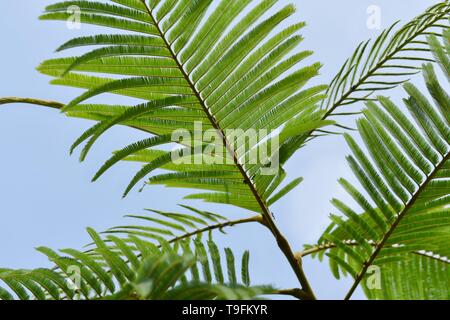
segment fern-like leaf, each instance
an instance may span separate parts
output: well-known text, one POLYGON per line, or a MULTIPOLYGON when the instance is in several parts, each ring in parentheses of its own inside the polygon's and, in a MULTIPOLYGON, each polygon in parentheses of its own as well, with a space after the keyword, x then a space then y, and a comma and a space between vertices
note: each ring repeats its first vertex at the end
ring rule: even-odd
MULTIPOLYGON (((364 111, 365 117, 358 121, 358 127, 369 155, 360 147, 350 135, 345 136, 354 155, 348 157, 349 164, 364 189, 367 196, 343 178, 339 182, 364 212, 360 214, 353 208, 336 199, 331 202, 348 220, 332 215, 333 223, 321 238, 318 251, 329 249, 330 266, 336 276, 348 273, 356 280, 345 297, 349 299, 360 283, 371 298, 389 297, 397 299, 412 298, 446 298, 449 290, 439 288, 449 287, 449 243, 450 217, 449 213, 450 175, 450 124, 448 120, 449 94, 438 82, 433 65, 427 63, 423 68, 424 78, 435 103, 434 105, 414 86, 408 82, 404 87, 409 97, 403 100, 409 111, 410 117, 405 116, 392 101, 384 97, 378 97, 379 104, 368 101, 368 108, 364 111), (383 291, 379 293, 369 288, 366 282, 369 269, 374 265, 381 268, 383 291)), ((448 76, 449 53, 433 35, 428 40, 443 71, 448 76)), ((450 37, 443 40, 448 44, 450 37)), ((309 252, 317 251, 309 248, 309 252)))

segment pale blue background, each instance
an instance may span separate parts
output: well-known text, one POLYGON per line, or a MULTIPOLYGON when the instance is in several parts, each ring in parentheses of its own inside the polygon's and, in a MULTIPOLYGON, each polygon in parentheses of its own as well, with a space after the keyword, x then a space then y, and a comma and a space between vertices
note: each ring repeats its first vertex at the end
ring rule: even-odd
MULTIPOLYGON (((80 133, 90 126, 89 122, 67 118, 53 110, 21 105, 0 107, 0 267, 28 268, 48 265, 46 260, 32 248, 43 245, 55 248, 80 247, 89 241, 84 228, 90 226, 100 230, 125 223, 122 216, 129 213, 139 213, 144 208, 174 210, 185 192, 152 187, 141 194, 134 192, 126 200, 121 200, 122 191, 137 168, 134 164, 120 164, 95 184, 89 182, 93 174, 113 150, 141 137, 140 133, 125 128, 115 128, 96 145, 87 161, 80 165, 76 156, 68 157, 68 147, 80 133)), ((44 59, 55 57, 54 49, 68 39, 98 28, 83 26, 82 30, 68 30, 63 22, 40 22, 37 18, 44 6, 54 1, 1 0, 0 5, 0 96, 21 96, 52 99, 67 102, 78 94, 77 90, 48 85, 48 79, 33 69, 44 59)), ((377 35, 379 31, 366 28, 367 6, 374 4, 382 8, 382 28, 388 27, 396 19, 407 21, 438 1, 432 0, 320 0, 314 1, 296 0, 298 11, 292 21, 307 21, 308 27, 302 32, 306 39, 300 48, 315 50, 313 61, 318 60, 325 64, 320 82, 327 82, 360 41, 377 35)), ((339 176, 350 176, 344 158, 349 151, 340 137, 333 137, 317 141, 306 148, 289 163, 288 168, 291 177, 304 176, 305 182, 276 206, 274 210, 281 229, 286 233, 294 248, 300 249, 303 243, 313 243, 328 224, 328 215, 332 209, 329 199, 342 193, 336 182, 339 176)), ((291 287, 297 283, 291 271, 278 251, 270 234, 258 226, 247 226, 232 230, 219 242, 235 248, 245 247, 251 249, 253 283, 273 283, 280 287, 291 287)), ((350 280, 334 281, 326 263, 321 264, 308 258, 304 262, 306 271, 318 296, 327 299, 342 298, 350 285, 350 280)), ((232 218, 237 216, 238 210, 228 207, 215 210, 232 218)), ((402 95, 401 90, 394 90, 391 95, 398 101, 402 95)), ((201 203, 193 203, 198 207, 210 207, 201 203)), ((291 1, 280 0, 280 7, 291 1)), ((359 291, 354 297, 363 298, 359 291)))

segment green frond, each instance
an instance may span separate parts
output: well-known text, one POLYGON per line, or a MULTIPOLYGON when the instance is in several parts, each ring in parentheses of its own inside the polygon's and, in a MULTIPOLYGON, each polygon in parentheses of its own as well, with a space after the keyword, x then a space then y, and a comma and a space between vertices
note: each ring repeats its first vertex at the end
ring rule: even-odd
POLYGON ((364 285, 364 290, 367 296, 371 299, 376 299, 385 300, 389 299, 402 300, 419 300, 423 299, 436 300, 447 300, 450 298, 449 289, 450 268, 447 262, 438 258, 433 258, 426 254, 407 254, 409 255, 398 261, 394 261, 383 265, 379 288, 372 285, 364 285), (398 281, 398 277, 402 277, 402 281, 398 281))
MULTIPOLYGON (((434 104, 416 87, 408 82, 403 86, 409 97, 403 100, 409 112, 408 117, 387 97, 379 97, 377 102, 367 102, 368 108, 363 112, 365 117, 358 120, 358 126, 365 148, 359 146, 352 137, 346 134, 346 139, 353 153, 348 159, 350 166, 363 188, 362 192, 342 178, 340 183, 360 208, 354 209, 336 198, 331 202, 347 219, 332 215, 333 222, 321 238, 317 247, 308 247, 305 252, 329 251, 330 266, 336 276, 348 273, 356 280, 345 298, 350 298, 357 286, 361 284, 369 298, 412 299, 448 299, 449 273, 450 209, 450 174, 450 139, 448 91, 439 81, 432 64, 425 64, 423 72, 425 81, 430 94, 433 98, 434 104), (367 285, 377 276, 382 288, 376 290, 367 285), (369 271, 373 266, 381 270, 379 275, 369 275, 369 271)), ((449 77, 447 66, 449 55, 435 37, 429 37, 430 45, 443 72, 449 77)))
MULTIPOLYGON (((303 39, 298 33, 306 24, 302 22, 287 26, 276 32, 272 32, 296 11, 291 4, 277 10, 273 8, 278 0, 264 0, 254 5, 244 14, 251 1, 233 1, 221 0, 211 9, 212 1, 176 1, 170 0, 145 2, 126 0, 110 4, 97 1, 65 1, 47 7, 40 19, 49 20, 65 20, 68 16, 67 7, 78 6, 81 10, 80 22, 133 33, 104 33, 72 39, 59 47, 58 51, 81 47, 94 48, 81 56, 54 59, 43 62, 38 70, 55 78, 51 83, 87 89, 84 93, 67 104, 62 110, 69 116, 93 120, 99 122, 77 139, 71 150, 86 142, 80 156, 82 161, 100 136, 115 125, 125 125, 151 133, 154 137, 127 146, 108 160, 95 176, 94 181, 118 161, 131 159, 149 152, 158 153, 154 146, 170 142, 167 138, 170 133, 183 128, 193 133, 214 129, 225 155, 213 160, 231 159, 231 163, 204 163, 186 164, 176 169, 168 152, 152 158, 136 175, 125 191, 125 195, 140 181, 149 176, 148 184, 161 183, 171 187, 179 187, 217 192, 206 197, 207 201, 237 205, 243 197, 245 203, 238 205, 269 217, 268 198, 276 187, 277 173, 263 175, 265 163, 256 165, 250 161, 252 152, 260 150, 257 146, 247 147, 246 134, 248 130, 266 129, 267 133, 261 133, 258 142, 268 138, 272 130, 282 129, 279 139, 284 144, 301 137, 302 143, 290 144, 289 150, 280 149, 281 157, 286 158, 307 142, 308 132, 334 123, 317 119, 320 100, 325 98, 324 92, 326 86, 307 87, 308 82, 318 75, 321 64, 317 63, 297 69, 297 65, 312 54, 309 50, 293 53, 303 39), (135 107, 82 104, 89 99, 105 93, 113 93, 148 101, 135 107), (152 172, 159 168, 174 171, 164 175, 151 176, 152 172), (229 129, 238 129, 246 131, 235 138, 227 133, 229 129), (216 170, 231 174, 211 176, 209 172, 216 170), (199 121, 204 126, 199 129, 195 127, 199 121), (104 74, 112 74, 115 78, 107 78, 104 74)), ((275 171, 283 170, 279 165, 275 171)))
POLYGON ((192 243, 189 239, 181 240, 180 246, 161 242, 159 247, 131 234, 127 239, 113 236, 102 237, 92 229, 87 229, 94 243, 88 253, 70 249, 59 250, 63 256, 48 248, 37 248, 43 253, 57 266, 52 269, 18 270, 0 269, 0 279, 5 286, 0 288, 0 300, 22 299, 55 300, 79 299, 112 300, 116 299, 127 300, 208 299, 251 299, 261 295, 273 293, 274 289, 268 286, 249 287, 248 253, 243 254, 242 273, 243 285, 236 282, 236 268, 233 252, 227 247, 223 254, 211 238, 205 244, 198 236, 192 243), (200 265, 204 271, 202 277, 197 273, 200 265), (222 265, 222 256, 226 257, 227 265, 222 265), (228 276, 224 275, 223 268, 228 276), (213 273, 216 281, 212 279, 213 273))
POLYGON ((332 81, 328 90, 328 96, 322 105, 331 116, 337 107, 373 100, 373 95, 378 92, 392 89, 408 81, 410 77, 420 72, 420 63, 433 61, 429 45, 426 37, 431 34, 437 34, 441 35, 442 26, 448 25, 450 10, 450 4, 446 1, 442 1, 430 8, 425 12, 395 31, 398 21, 382 32, 373 43, 369 41, 363 42, 359 45, 353 54, 344 64, 332 81))

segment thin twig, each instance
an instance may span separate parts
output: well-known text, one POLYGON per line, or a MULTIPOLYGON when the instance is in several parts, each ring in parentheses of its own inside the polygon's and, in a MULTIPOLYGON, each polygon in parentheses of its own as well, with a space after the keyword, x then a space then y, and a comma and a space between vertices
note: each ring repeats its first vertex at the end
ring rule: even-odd
POLYGON ((235 220, 230 220, 225 222, 212 225, 193 231, 171 239, 167 242, 171 243, 195 236, 195 235, 219 229, 222 229, 226 227, 231 227, 236 225, 254 222, 263 223, 262 217, 259 215, 248 218, 241 219, 235 220))
MULTIPOLYGON (((314 246, 308 249, 298 252, 296 255, 302 258, 313 254, 331 249, 337 248, 336 244, 334 243, 325 243, 323 244, 314 246)), ((431 259, 450 264, 450 261, 446 260, 441 257, 436 257, 433 255, 425 251, 426 252, 416 251, 412 251, 409 253, 414 254, 420 256, 426 257, 431 259)), ((353 241, 349 242, 343 242, 344 245, 351 246, 361 246, 359 245, 361 244, 356 241, 353 241)), ((369 242, 370 245, 375 246, 376 246, 376 242, 369 242)), ((385 246, 385 248, 391 248, 394 246, 385 246)))
POLYGON ((48 107, 56 109, 62 109, 65 105, 62 103, 54 101, 37 99, 29 98, 9 97, 6 97, 4 98, 0 98, 0 105, 15 103, 21 103, 37 105, 48 107))

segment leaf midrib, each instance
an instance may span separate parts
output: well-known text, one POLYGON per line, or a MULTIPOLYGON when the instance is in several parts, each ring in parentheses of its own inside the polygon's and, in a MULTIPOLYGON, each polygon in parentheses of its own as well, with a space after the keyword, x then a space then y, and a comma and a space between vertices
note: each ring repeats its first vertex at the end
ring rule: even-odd
POLYGON ((263 219, 263 224, 271 231, 275 238, 280 249, 284 254, 302 286, 302 290, 305 299, 315 299, 314 294, 304 273, 299 261, 298 261, 287 240, 280 231, 274 221, 271 212, 262 196, 259 193, 251 178, 247 173, 238 159, 236 154, 230 145, 225 135, 223 130, 215 118, 211 113, 195 87, 189 76, 184 69, 176 54, 167 40, 164 33, 152 13, 152 11, 146 3, 145 0, 141 0, 148 14, 154 23, 157 30, 160 36, 163 40, 173 59, 182 73, 186 81, 197 98, 202 108, 215 130, 217 130, 223 140, 224 145, 229 153, 233 158, 234 163, 243 177, 244 183, 248 186, 260 208, 261 208, 263 219))
POLYGON ((173 60, 174 60, 188 85, 196 97, 208 119, 211 123, 215 130, 217 130, 223 141, 224 145, 229 153, 233 158, 234 163, 244 178, 245 182, 249 187, 253 194, 264 215, 270 217, 270 211, 254 185, 253 182, 239 161, 236 154, 231 147, 229 142, 226 137, 224 131, 219 124, 217 120, 209 110, 197 89, 184 69, 182 63, 178 60, 177 55, 173 50, 170 44, 167 40, 164 33, 153 15, 152 11, 144 1, 142 1, 146 8, 148 14, 151 18, 157 29, 162 40, 169 51, 173 60))

